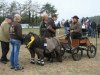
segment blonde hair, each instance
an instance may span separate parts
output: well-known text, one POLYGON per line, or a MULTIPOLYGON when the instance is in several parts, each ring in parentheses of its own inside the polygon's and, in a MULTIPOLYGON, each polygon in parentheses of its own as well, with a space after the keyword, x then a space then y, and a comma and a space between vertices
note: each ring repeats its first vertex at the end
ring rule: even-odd
POLYGON ((15 14, 14 17, 14 21, 19 22, 20 22, 22 17, 18 14, 15 14))
POLYGON ((42 21, 48 20, 48 15, 44 15, 42 18, 42 21))

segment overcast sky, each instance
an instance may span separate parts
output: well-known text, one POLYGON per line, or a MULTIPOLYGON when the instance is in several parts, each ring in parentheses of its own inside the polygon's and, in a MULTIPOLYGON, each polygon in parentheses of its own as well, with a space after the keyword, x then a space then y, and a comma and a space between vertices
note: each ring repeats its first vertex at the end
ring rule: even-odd
MULTIPOLYGON (((89 17, 91 16, 100 15, 100 0, 32 0, 33 2, 37 2, 42 5, 48 2, 49 3, 50 3, 55 6, 55 7, 58 11, 59 17, 59 19, 64 19, 62 18, 66 19, 70 19, 73 15, 77 15, 81 18, 82 17, 90 16, 89 17)), ((27 0, 16 0, 19 1, 21 3, 22 3, 27 0)), ((10 1, 10 2, 15 0, 7 0, 5 1, 10 1)))

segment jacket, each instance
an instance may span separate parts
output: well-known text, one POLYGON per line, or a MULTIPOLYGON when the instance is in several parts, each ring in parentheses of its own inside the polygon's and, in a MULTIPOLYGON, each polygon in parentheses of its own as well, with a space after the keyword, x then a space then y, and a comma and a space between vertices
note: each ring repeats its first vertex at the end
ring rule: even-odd
POLYGON ((8 24, 8 23, 4 21, 4 23, 3 21, 1 25, 0 26, 0 41, 9 42, 10 41, 10 37, 9 30, 10 24, 8 24))
POLYGON ((73 22, 70 27, 70 30, 74 30, 72 31, 75 32, 82 33, 82 28, 80 24, 80 23, 73 24, 73 22))
POLYGON ((44 22, 42 22, 40 26, 40 36, 43 37, 44 37, 45 34, 47 30, 47 24, 44 22))
POLYGON ((22 28, 20 24, 21 23, 15 22, 13 22, 10 28, 10 38, 13 39, 19 40, 22 41, 22 28))
POLYGON ((54 37, 56 34, 56 26, 54 21, 51 17, 48 21, 47 26, 47 33, 48 37, 54 37))

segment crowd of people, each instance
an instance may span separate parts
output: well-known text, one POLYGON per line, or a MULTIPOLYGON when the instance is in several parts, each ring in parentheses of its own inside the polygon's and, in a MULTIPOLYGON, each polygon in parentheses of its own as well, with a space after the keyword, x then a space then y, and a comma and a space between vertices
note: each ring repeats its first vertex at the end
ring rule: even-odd
POLYGON ((84 19, 84 17, 81 22, 82 26, 83 35, 86 35, 90 37, 96 37, 96 26, 97 26, 95 21, 92 21, 87 18, 88 19, 84 19))
MULTIPOLYGON (((96 35, 96 31, 97 27, 96 29, 97 25, 96 22, 93 20, 89 20, 89 18, 84 18, 80 21, 78 22, 80 23, 82 30, 82 34, 83 36, 94 37, 95 39, 96 35)), ((71 23, 73 21, 69 21, 67 20, 63 22, 62 22, 60 26, 63 25, 65 32, 64 34, 66 35, 69 34, 71 23)))
MULTIPOLYGON (((17 71, 17 70, 21 70, 24 69, 19 63, 19 52, 22 40, 23 40, 22 33, 22 28, 20 23, 21 21, 21 16, 19 14, 15 14, 14 17, 10 15, 7 16, 0 26, 0 40, 1 44, 2 54, 0 61, 5 64, 10 60, 7 57, 7 56, 9 49, 12 49, 11 50, 10 61, 11 65, 11 69, 13 69, 17 71), (11 48, 10 48, 9 47, 9 43, 11 44, 11 48)), ((64 23, 65 34, 67 37, 70 33, 71 38, 72 38, 76 39, 81 37, 83 35, 81 34, 86 35, 88 34, 88 36, 95 37, 96 25, 96 24, 93 20, 91 23, 89 19, 85 20, 82 20, 82 23, 79 22, 79 20, 78 16, 73 16, 71 21, 69 22, 67 19, 64 23)), ((56 19, 57 21, 57 15, 55 14, 50 17, 46 16, 48 15, 43 16, 43 17, 40 27, 40 36, 43 38, 55 37, 56 35, 56 28, 57 30, 60 26, 60 22, 57 24, 59 25, 58 28, 55 24, 56 19)))

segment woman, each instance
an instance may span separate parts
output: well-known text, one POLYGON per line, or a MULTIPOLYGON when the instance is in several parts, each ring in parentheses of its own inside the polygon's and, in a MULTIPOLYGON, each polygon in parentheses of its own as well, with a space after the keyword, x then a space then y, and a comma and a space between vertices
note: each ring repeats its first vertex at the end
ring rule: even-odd
POLYGON ((12 24, 10 28, 10 41, 12 48, 10 60, 11 64, 11 69, 15 69, 15 71, 20 70, 21 70, 23 69, 24 68, 19 65, 18 55, 19 57, 19 50, 21 45, 22 35, 22 28, 20 24, 21 18, 22 17, 18 14, 15 14, 14 18, 14 22, 12 24))
POLYGON ((79 22, 78 21, 79 18, 77 16, 73 16, 75 17, 72 17, 72 21, 70 29, 70 31, 72 39, 77 39, 81 37, 82 35, 82 28, 79 22))

